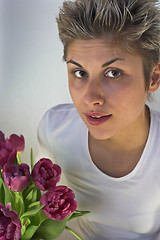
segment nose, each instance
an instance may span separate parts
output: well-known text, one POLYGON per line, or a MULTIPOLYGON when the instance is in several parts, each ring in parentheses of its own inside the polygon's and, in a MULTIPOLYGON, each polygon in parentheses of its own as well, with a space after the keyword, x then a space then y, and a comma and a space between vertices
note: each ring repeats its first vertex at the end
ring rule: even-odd
POLYGON ((101 84, 95 81, 90 81, 92 82, 88 82, 88 83, 85 94, 84 99, 86 103, 86 104, 91 105, 103 105, 105 101, 104 93, 103 89, 103 85, 102 87, 101 84))

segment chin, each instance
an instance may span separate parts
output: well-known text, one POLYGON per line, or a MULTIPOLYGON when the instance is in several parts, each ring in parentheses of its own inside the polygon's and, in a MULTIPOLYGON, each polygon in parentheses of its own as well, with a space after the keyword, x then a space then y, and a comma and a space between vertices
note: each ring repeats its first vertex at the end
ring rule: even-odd
POLYGON ((95 133, 96 132, 90 131, 89 132, 90 134, 94 139, 99 140, 106 140, 111 138, 113 136, 111 134, 103 133, 105 132, 101 133, 100 131, 95 133))

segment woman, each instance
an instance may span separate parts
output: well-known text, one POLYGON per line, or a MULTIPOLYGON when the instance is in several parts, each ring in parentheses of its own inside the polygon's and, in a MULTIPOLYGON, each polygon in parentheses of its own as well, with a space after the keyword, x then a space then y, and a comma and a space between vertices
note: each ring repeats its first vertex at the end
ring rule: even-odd
POLYGON ((79 233, 86 240, 90 239, 103 240, 145 239, 156 240, 160 231, 160 151, 160 113, 149 108, 146 104, 147 98, 151 98, 150 94, 157 90, 160 84, 160 70, 159 53, 160 33, 158 1, 151 0, 77 0, 77 1, 65 1, 57 19, 60 38, 64 46, 64 59, 67 63, 69 86, 70 93, 74 104, 67 104, 55 106, 46 113, 41 121, 38 130, 39 142, 54 156, 55 161, 59 163, 68 181, 69 186, 74 190, 80 210, 90 210, 91 213, 79 219, 79 233))

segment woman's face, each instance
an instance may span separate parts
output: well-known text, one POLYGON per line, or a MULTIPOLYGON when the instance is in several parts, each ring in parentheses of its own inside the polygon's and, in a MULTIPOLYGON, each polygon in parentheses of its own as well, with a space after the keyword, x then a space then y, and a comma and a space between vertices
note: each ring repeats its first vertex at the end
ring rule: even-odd
POLYGON ((145 90, 145 83, 142 58, 140 56, 127 53, 121 49, 111 44, 111 40, 101 38, 103 39, 96 39, 86 40, 78 39, 74 41, 68 46, 67 55, 67 63, 69 84, 69 88, 72 99, 79 114, 87 126, 90 133, 94 138, 103 140, 111 138, 129 129, 137 127, 144 117, 145 115, 145 104, 147 93, 145 90))

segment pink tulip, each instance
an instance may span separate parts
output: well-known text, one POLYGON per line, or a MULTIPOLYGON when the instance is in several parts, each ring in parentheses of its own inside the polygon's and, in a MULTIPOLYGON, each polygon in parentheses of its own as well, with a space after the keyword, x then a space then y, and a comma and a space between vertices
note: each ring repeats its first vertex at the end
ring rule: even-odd
POLYGON ((16 192, 20 192, 24 190, 28 185, 30 180, 30 177, 29 166, 26 164, 25 163, 12 165, 7 163, 4 167, 3 170, 2 174, 4 179, 4 182, 7 188, 12 191, 16 192))
POLYGON ((22 152, 24 150, 25 146, 25 141, 23 135, 17 136, 19 135, 14 134, 10 135, 10 136, 8 140, 14 147, 18 152, 22 152))
POLYGON ((61 169, 57 164, 53 164, 53 163, 50 159, 44 158, 42 158, 35 164, 32 172, 32 176, 33 182, 37 188, 38 188, 43 191, 45 191, 53 187, 55 187, 58 182, 59 182, 61 174, 61 169))
POLYGON ((6 163, 11 163, 15 161, 16 160, 16 156, 17 152, 15 148, 12 145, 12 144, 7 141, 3 142, 2 140, 0 143, 0 169, 2 169, 6 163))
POLYGON ((1 130, 0 132, 0 169, 4 169, 3 168, 6 163, 11 163, 15 161, 16 159, 17 151, 23 152, 22 151, 24 150, 25 142, 24 138, 21 134, 20 138, 18 135, 14 134, 13 134, 8 138, 5 139, 5 136, 3 132, 1 130))
POLYGON ((73 212, 77 209, 77 202, 74 200, 75 196, 72 190, 65 186, 57 186, 54 188, 49 190, 41 197, 40 201, 40 205, 46 204, 45 205, 43 209, 42 209, 48 218, 55 220, 61 221, 65 219, 67 217, 73 212))
POLYGON ((7 204, 6 206, 1 203, 0 204, 0 239, 5 240, 9 240, 13 239, 15 240, 19 240, 21 236, 21 223, 19 218, 17 212, 13 210, 11 212, 9 209, 11 204, 7 204))
POLYGON ((0 142, 5 142, 5 136, 3 132, 1 130, 0 132, 0 142))

